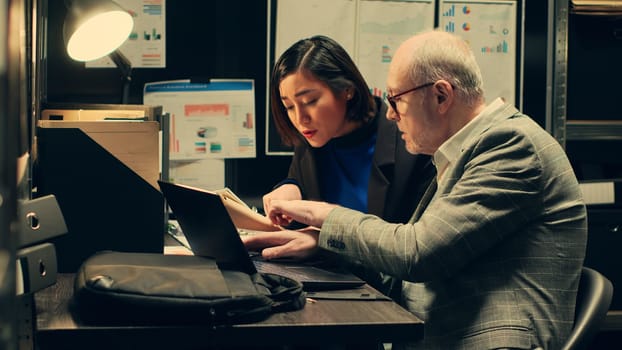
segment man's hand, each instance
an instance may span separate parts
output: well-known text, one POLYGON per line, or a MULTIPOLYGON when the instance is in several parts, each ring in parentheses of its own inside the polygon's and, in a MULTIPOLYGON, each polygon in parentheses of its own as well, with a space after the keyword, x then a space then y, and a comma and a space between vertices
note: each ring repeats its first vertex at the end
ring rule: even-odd
POLYGON ((283 226, 285 226, 294 220, 301 223, 320 228, 328 215, 337 205, 321 202, 302 200, 291 200, 287 201, 281 200, 272 200, 271 203, 270 210, 266 211, 266 215, 271 219, 273 223, 283 226))
POLYGON ((278 231, 268 231, 241 237, 248 251, 262 251, 262 255, 265 259, 290 258, 298 260, 306 259, 312 256, 317 250, 317 246, 319 231, 314 228, 307 228, 297 231, 288 230, 278 231))
MULTIPOLYGON (((263 196, 263 208, 265 213, 268 213, 272 209, 271 202, 273 200, 298 200, 302 199, 302 195, 298 186, 294 184, 285 184, 280 186, 269 193, 263 196)), ((283 225, 287 226, 291 221, 283 225)))

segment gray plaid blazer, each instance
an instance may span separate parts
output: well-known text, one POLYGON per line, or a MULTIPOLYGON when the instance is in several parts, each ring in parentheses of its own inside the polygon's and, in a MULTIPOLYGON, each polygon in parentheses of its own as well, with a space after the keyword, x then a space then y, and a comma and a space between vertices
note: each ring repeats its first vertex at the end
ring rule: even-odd
POLYGON ((491 349, 503 347, 556 349, 560 347, 572 327, 576 294, 586 246, 587 230, 586 208, 576 178, 564 151, 556 140, 531 119, 508 105, 499 113, 487 116, 470 137, 463 145, 459 158, 449 166, 429 206, 423 199, 409 224, 390 224, 376 217, 344 208, 334 208, 321 228, 319 247, 336 252, 354 262, 364 264, 403 280, 402 302, 405 307, 424 321, 424 338, 419 344, 400 344, 404 347, 432 349, 491 349))

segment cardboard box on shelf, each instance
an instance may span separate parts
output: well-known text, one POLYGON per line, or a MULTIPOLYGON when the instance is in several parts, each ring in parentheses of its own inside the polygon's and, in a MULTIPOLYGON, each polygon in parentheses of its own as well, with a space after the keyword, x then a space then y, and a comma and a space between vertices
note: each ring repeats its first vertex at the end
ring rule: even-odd
POLYGON ((160 176, 159 133, 160 127, 158 122, 150 121, 70 121, 40 120, 37 126, 45 128, 76 128, 81 130, 92 139, 154 187, 158 189, 157 182, 160 176))
POLYGON ((87 104, 53 103, 44 106, 39 119, 44 120, 84 121, 92 121, 110 119, 119 119, 124 118, 129 119, 142 118, 149 121, 159 121, 162 114, 162 106, 158 106, 131 104, 87 104))

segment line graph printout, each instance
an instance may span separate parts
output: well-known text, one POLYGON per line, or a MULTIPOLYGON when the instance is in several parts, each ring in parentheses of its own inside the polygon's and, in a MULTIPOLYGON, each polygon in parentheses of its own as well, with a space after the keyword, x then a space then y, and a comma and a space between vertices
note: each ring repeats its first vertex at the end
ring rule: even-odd
POLYGON ((298 40, 316 35, 325 35, 337 41, 352 56, 354 52, 355 6, 355 0, 309 0, 305 1, 295 0, 279 0, 277 4, 277 14, 275 48, 275 59, 281 55, 284 51, 298 40))
POLYGON ((411 1, 367 1, 363 0, 359 2, 357 53, 355 60, 374 95, 381 97, 386 96, 386 79, 390 62, 394 52, 401 43, 411 36, 424 30, 428 30, 434 28, 434 21, 435 1, 431 0, 411 1))

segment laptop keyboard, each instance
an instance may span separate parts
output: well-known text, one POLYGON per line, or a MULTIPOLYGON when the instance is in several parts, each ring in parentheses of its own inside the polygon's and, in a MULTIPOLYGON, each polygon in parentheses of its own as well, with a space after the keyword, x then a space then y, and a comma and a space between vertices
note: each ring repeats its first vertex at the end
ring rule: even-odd
POLYGON ((308 269, 305 272, 301 271, 294 267, 288 267, 284 265, 257 260, 253 260, 253 262, 258 271, 262 273, 270 273, 279 275, 293 279, 297 281, 305 281, 309 279, 308 269))

